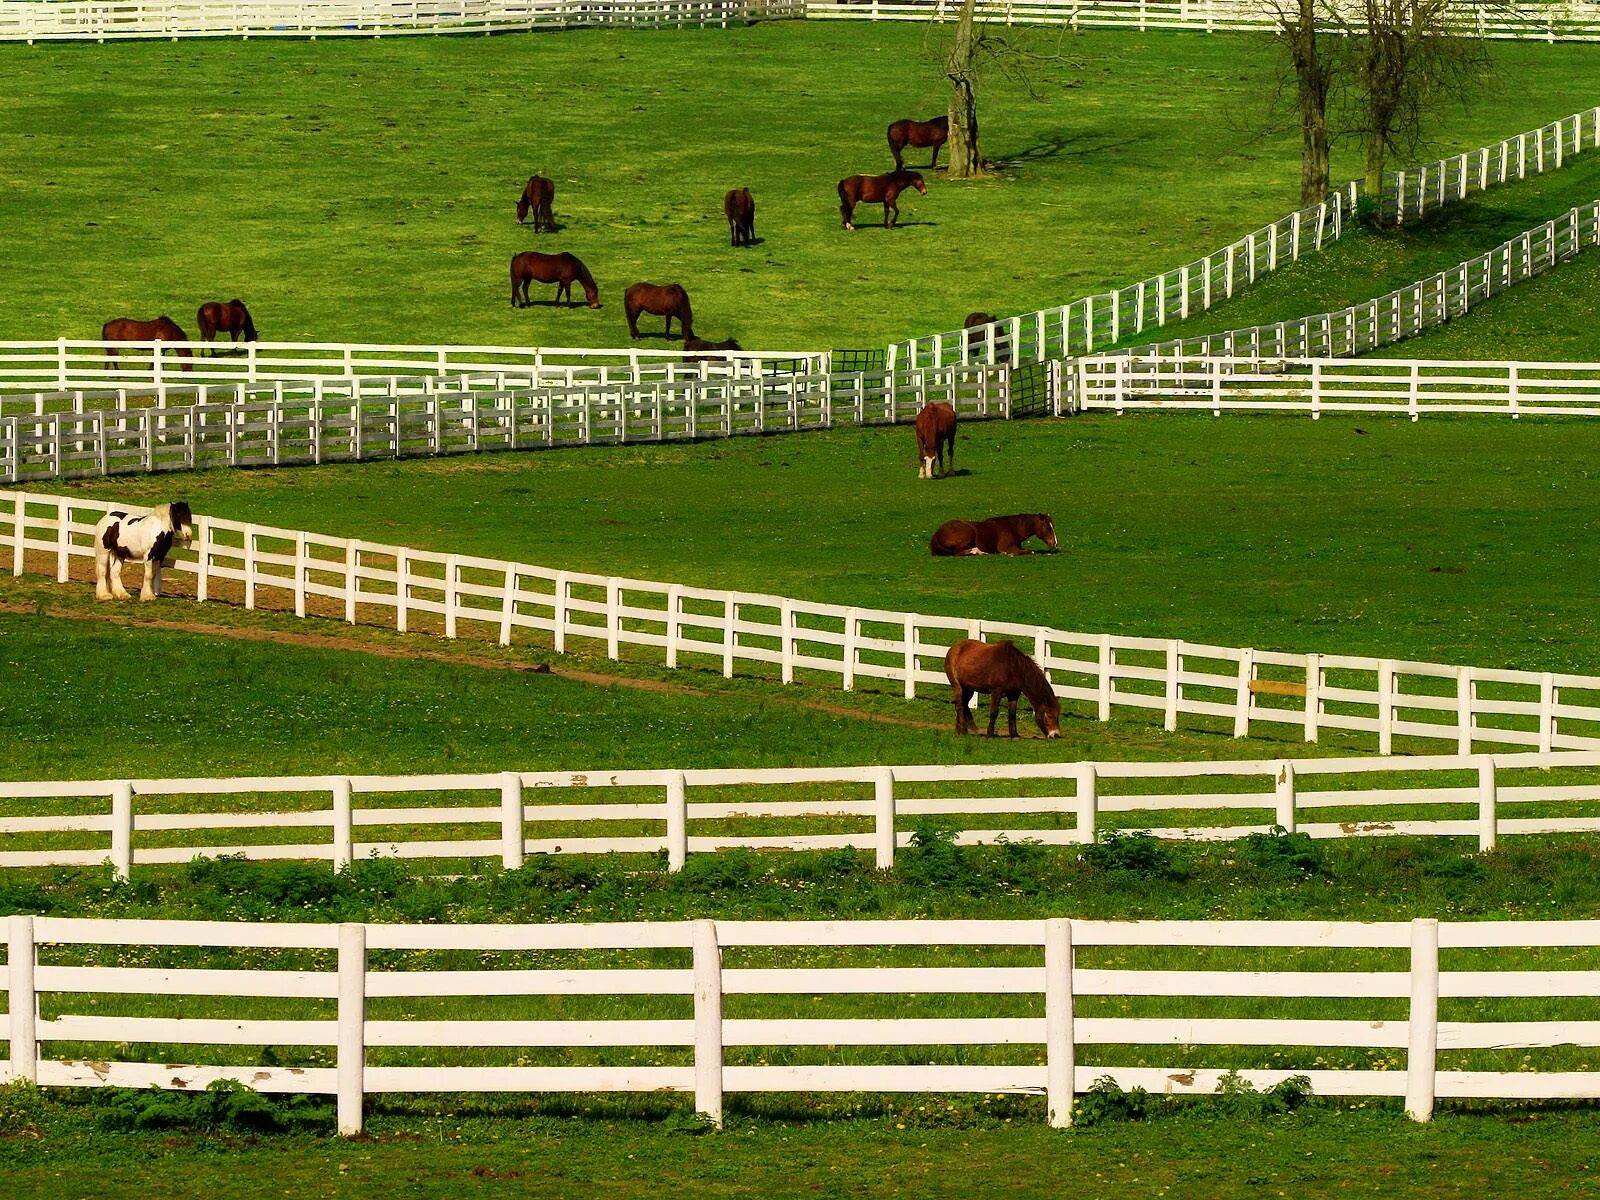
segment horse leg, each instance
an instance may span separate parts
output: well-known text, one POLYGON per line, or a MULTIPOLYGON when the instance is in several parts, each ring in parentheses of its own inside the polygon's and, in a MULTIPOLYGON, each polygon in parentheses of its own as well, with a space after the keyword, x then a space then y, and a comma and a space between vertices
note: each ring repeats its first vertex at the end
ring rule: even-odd
POLYGON ((95 573, 96 599, 100 601, 112 600, 113 596, 110 585, 109 562, 112 556, 106 549, 97 545, 95 551, 95 573))
POLYGON ((153 601, 156 597, 155 582, 157 568, 155 559, 146 559, 144 563, 143 581, 141 586, 139 599, 143 602, 153 601))
POLYGON ((967 704, 968 692, 961 684, 951 683, 952 697, 956 713, 956 733, 961 734, 967 733, 968 717, 967 704))
POLYGON ((853 212, 853 205, 847 201, 842 201, 840 206, 842 218, 842 227, 847 230, 853 230, 854 226, 852 222, 853 212))
POLYGON ((164 565, 164 559, 151 559, 147 565, 147 575, 150 589, 154 597, 162 596, 162 573, 164 565))
POLYGON ((996 725, 1002 697, 1002 692, 999 688, 990 692, 990 712, 987 736, 992 737, 996 736, 996 725))
POLYGON ((1007 695, 1008 706, 1009 736, 1014 739, 1018 737, 1017 719, 1018 693, 1012 692, 1007 695))
POLYGON ((118 600, 127 600, 131 597, 123 585, 122 576, 122 558, 112 555, 109 566, 109 579, 113 597, 118 600))

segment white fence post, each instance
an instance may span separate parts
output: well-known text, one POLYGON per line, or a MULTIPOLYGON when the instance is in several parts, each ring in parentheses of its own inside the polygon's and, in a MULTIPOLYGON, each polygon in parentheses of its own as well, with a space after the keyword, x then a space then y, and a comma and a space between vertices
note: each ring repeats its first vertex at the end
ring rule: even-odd
POLYGON ((607 657, 616 662, 620 658, 621 609, 621 587, 616 579, 608 579, 606 586, 606 623, 607 657))
POLYGON ((1479 822, 1479 853, 1492 851, 1497 843, 1498 827, 1496 765, 1493 756, 1486 755, 1479 757, 1478 774, 1479 822))
POLYGON ((132 801, 133 791, 131 781, 118 781, 112 784, 111 805, 111 862, 115 877, 125 883, 130 878, 132 861, 133 806, 132 801))
POLYGON ((1556 728, 1555 706, 1556 702, 1556 692, 1553 674, 1545 671, 1541 677, 1540 691, 1538 748, 1540 753, 1548 753, 1552 751, 1556 728))
POLYGON ((1179 704, 1181 697, 1180 668, 1182 653, 1182 640, 1175 640, 1168 643, 1166 652, 1165 706, 1163 727, 1166 732, 1176 732, 1178 723, 1179 704))
POLYGON ((1250 685, 1254 677, 1253 648, 1241 648, 1237 677, 1233 737, 1240 738, 1247 736, 1249 732, 1249 724, 1252 696, 1250 685))
POLYGON ((1297 822, 1296 799, 1296 781, 1293 763, 1286 761, 1278 761, 1275 777, 1275 801, 1276 823, 1289 833, 1295 832, 1297 822))
POLYGON ((32 915, 18 914, 10 916, 8 924, 8 957, 7 970, 10 1080, 38 1081, 37 1005, 35 982, 36 948, 32 915))
POLYGON ((679 641, 681 637, 682 585, 672 584, 667 588, 666 605, 665 638, 666 665, 669 669, 676 668, 678 664, 679 641))
POLYGON ((886 871, 893 869, 895 863, 896 841, 896 807, 894 789, 894 775, 891 768, 877 768, 874 773, 875 829, 875 865, 878 870, 886 871))
POLYGON ((345 616, 346 623, 353 625, 357 622, 357 606, 360 589, 359 568, 359 541, 351 540, 346 543, 345 550, 344 584, 345 616))
POLYGON ((1474 673, 1470 666, 1459 667, 1457 673, 1457 727, 1458 753, 1462 755, 1472 754, 1473 746, 1473 731, 1475 688, 1474 673))
POLYGON ((1098 670, 1097 681, 1098 719, 1103 722, 1111 720, 1115 659, 1110 635, 1102 633, 1099 643, 1098 670))
POLYGON ((1045 923, 1045 992, 1047 1101, 1049 1122, 1052 1127, 1065 1128, 1071 1125, 1075 1088, 1075 1037, 1072 922, 1066 918, 1050 918, 1045 923))
POLYGON ((338 941, 337 1046, 337 1128, 339 1136, 348 1137, 360 1134, 363 1126, 365 1049, 367 951, 365 926, 357 923, 340 924, 338 941))
POLYGON ((1439 934, 1437 918, 1417 918, 1411 924, 1410 1008, 1405 1112, 1411 1119, 1421 1122, 1430 1120, 1435 1100, 1438 1020, 1439 970, 1439 934))
POLYGON ((331 787, 332 801, 331 823, 333 868, 337 872, 348 868, 353 861, 353 809, 351 781, 344 776, 332 779, 331 787))
POLYGON ((507 870, 519 869, 524 863, 524 844, 522 791, 521 776, 516 772, 504 772, 501 779, 502 866, 507 870))
POLYGON ((1077 765, 1076 773, 1077 833, 1080 844, 1092 844, 1096 841, 1098 805, 1097 772, 1095 764, 1091 762, 1084 762, 1077 765))
POLYGON ((1318 742, 1321 708, 1322 672, 1321 655, 1316 653, 1306 655, 1305 674, 1304 722, 1304 740, 1313 743, 1318 742))
POLYGON ((1379 754, 1388 755, 1392 753, 1394 713, 1394 668, 1391 662, 1383 660, 1378 665, 1378 716, 1379 754))
POLYGON ((715 923, 709 920, 696 920, 692 927, 694 998, 694 1070, 696 1111, 719 1129, 723 1124, 723 1031, 722 964, 715 923))
POLYGON ((675 873, 683 869, 686 862, 688 841, 687 820, 686 778, 682 772, 674 772, 668 776, 666 786, 666 835, 669 872, 675 873))
POLYGON ((904 695, 906 699, 911 700, 916 698, 917 641, 918 631, 913 617, 909 615, 904 620, 904 695))

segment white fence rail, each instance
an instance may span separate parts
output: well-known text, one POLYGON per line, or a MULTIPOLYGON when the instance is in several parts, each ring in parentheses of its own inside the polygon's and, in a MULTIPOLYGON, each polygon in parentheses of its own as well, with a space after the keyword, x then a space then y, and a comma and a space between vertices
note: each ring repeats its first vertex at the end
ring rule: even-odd
POLYGON ((234 36, 249 37, 310 37, 509 32, 619 25, 650 28, 720 26, 757 20, 804 17, 802 0, 67 0, 0 0, 0 41, 109 40, 234 36))
MULTIPOLYGON (((455 636, 465 629, 510 645, 515 634, 543 636, 561 654, 570 646, 602 647, 611 660, 637 648, 652 661, 733 672, 756 663, 786 684, 802 678, 838 683, 847 692, 865 681, 886 681, 912 700, 923 685, 947 695, 942 657, 960 638, 1010 638, 1034 656, 1064 700, 1105 721, 1119 708, 1160 715, 1165 729, 1176 730, 1180 714, 1203 717, 1241 737, 1255 728, 1295 729, 1311 742, 1327 729, 1374 734, 1379 753, 1391 754, 1396 737, 1449 742, 1465 755, 1479 743, 1539 750, 1600 748, 1600 677, 1195 644, 1178 640, 1067 632, 1049 627, 818 604, 789 598, 596 575, 463 555, 443 554, 199 516, 195 546, 169 556, 170 577, 192 577, 196 599, 226 598, 242 604, 455 636)), ((13 574, 50 570, 63 583, 93 555, 93 524, 112 507, 141 512, 138 506, 19 492, 0 492, 0 553, 9 544, 13 574)))
POLYGON ((1600 999, 1600 972, 1591 969, 1600 921, 1375 922, 835 921, 409 926, 102 920, 17 915, 7 922, 8 1064, 1 1078, 72 1087, 116 1086, 194 1091, 226 1079, 263 1092, 335 1096, 339 1133, 360 1132, 366 1095, 437 1092, 675 1092, 691 1094, 696 1110, 721 1125, 726 1095, 755 1092, 1019 1093, 1045 1096, 1050 1124, 1070 1125, 1074 1098, 1102 1077, 1171 1097, 1211 1094, 1229 1065, 1257 1088, 1303 1073, 1319 1096, 1402 1097, 1409 1117, 1428 1120, 1439 1098, 1592 1099, 1600 1096, 1600 1073, 1570 1061, 1573 1049, 1600 1046, 1600 1023, 1572 1018, 1573 1003, 1600 999), (248 1065, 270 1045, 276 1065, 248 1065))
MULTIPOLYGON (((1064 0, 979 0, 978 15, 986 21, 1005 24, 1057 24, 1080 28, 1222 32, 1266 32, 1277 28, 1272 8, 1255 0, 1088 0, 1082 4, 1064 0)), ((1572 3, 1501 6, 1462 4, 1455 24, 1461 31, 1495 39, 1555 41, 1600 41, 1600 5, 1580 1, 1572 3)), ((962 0, 806 0, 806 15, 813 19, 948 21, 960 16, 962 0)))
POLYGON ((1327 412, 1385 413, 1419 419, 1424 414, 1499 414, 1512 416, 1600 416, 1600 363, 1509 363, 1437 360, 1183 358, 1111 355, 1079 360, 1075 365, 1077 402, 1081 410, 1134 411, 1168 409, 1211 411, 1287 411, 1307 413, 1314 419, 1327 412))
MULTIPOLYGON (((63 401, 37 397, 18 415, 0 416, 0 483, 226 466, 272 466, 565 446, 684 440, 911 421, 926 402, 949 402, 965 420, 1012 415, 1011 368, 973 365, 895 373, 737 375, 520 387, 467 386, 471 380, 343 380, 330 383, 210 386, 196 403, 135 407, 121 394, 118 408, 86 408, 84 396, 72 397, 66 411, 44 411, 63 401)), ((1038 411, 1053 411, 1053 401, 1040 395, 1038 411)))
POLYGON ((1338 240, 1355 202, 1355 184, 1349 184, 1321 205, 1291 214, 1195 262, 1115 291, 1082 298, 1066 305, 1002 319, 990 325, 935 334, 893 344, 889 349, 889 365, 912 368, 958 362, 1007 362, 1015 364, 1073 357, 1207 310, 1262 276, 1338 240))
POLYGON ((1134 348, 1124 352, 1133 357, 1296 359, 1350 357, 1403 339, 1450 320, 1520 282, 1550 270, 1600 242, 1600 202, 1596 200, 1512 238, 1490 252, 1385 295, 1342 310, 1279 323, 1134 348))
POLYGON ((583 771, 389 776, 280 776, 245 778, 0 782, 0 868, 87 867, 109 862, 116 876, 128 880, 133 868, 234 854, 256 860, 325 860, 338 870, 370 857, 499 861, 506 869, 520 868, 529 854, 665 854, 670 871, 681 870, 689 854, 731 849, 810 851, 846 848, 872 852, 877 869, 891 870, 916 821, 967 822, 956 834, 959 844, 980 845, 1023 839, 1047 845, 1092 845, 1105 819, 1171 839, 1226 841, 1278 827, 1317 838, 1432 835, 1475 838, 1479 850, 1493 849, 1502 835, 1600 832, 1600 752, 1577 753, 1235 761, 1046 763, 1031 765, 583 771))
POLYGON ((1490 187, 1560 169, 1571 159, 1600 147, 1600 108, 1586 110, 1506 140, 1417 168, 1385 174, 1381 210, 1384 217, 1403 223, 1490 187))
POLYGON ((797 372, 825 373, 832 368, 828 352, 721 352, 697 354, 666 350, 498 347, 269 342, 224 343, 114 342, 61 338, 51 341, 0 341, 0 392, 189 388, 204 385, 322 380, 333 383, 370 375, 378 385, 392 378, 449 377, 482 387, 539 386, 549 384, 616 383, 723 376, 750 377, 797 372), (222 353, 200 355, 211 347, 222 353))

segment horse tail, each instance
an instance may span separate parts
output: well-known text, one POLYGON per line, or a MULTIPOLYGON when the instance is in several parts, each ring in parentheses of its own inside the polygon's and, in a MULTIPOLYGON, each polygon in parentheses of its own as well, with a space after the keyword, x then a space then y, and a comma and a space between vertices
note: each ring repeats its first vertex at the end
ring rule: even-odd
POLYGON ((679 317, 685 339, 693 336, 692 329, 693 322, 692 311, 689 295, 681 286, 675 284, 681 296, 681 303, 679 309, 679 317))

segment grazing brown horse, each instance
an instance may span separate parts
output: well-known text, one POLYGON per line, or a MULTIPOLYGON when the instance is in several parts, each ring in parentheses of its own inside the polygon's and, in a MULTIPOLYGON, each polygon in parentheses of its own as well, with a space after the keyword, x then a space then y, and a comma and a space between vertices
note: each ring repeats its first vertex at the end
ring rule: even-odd
POLYGON ((941 116, 927 121, 919 121, 912 119, 900 119, 890 124, 887 129, 887 138, 897 171, 904 168, 902 153, 907 146, 917 148, 932 147, 932 157, 928 169, 936 168, 939 149, 948 141, 949 129, 949 116, 941 116))
POLYGON ((636 321, 642 312, 665 317, 665 336, 671 337, 670 326, 675 316, 680 322, 680 334, 686 341, 693 338, 691 305, 687 292, 678 284, 659 285, 646 282, 639 282, 629 287, 625 294, 625 313, 631 336, 636 340, 640 337, 636 321))
POLYGON ((856 204, 882 202, 884 209, 884 225, 887 229, 897 223, 899 212, 896 201, 900 193, 909 187, 925 195, 927 190, 921 175, 914 171, 899 170, 887 174, 876 176, 854 175, 841 180, 838 184, 843 228, 854 230, 853 214, 856 204))
POLYGON ((1031 536, 1039 537, 1052 551, 1058 548, 1052 519, 1045 512, 996 517, 976 522, 957 520, 948 521, 941 525, 930 540, 930 553, 935 556, 998 554, 1021 556, 1033 553, 1022 544, 1031 536))
POLYGON ((551 208, 555 191, 554 182, 537 174, 530 177, 518 201, 516 211, 518 225, 522 224, 531 209, 534 217, 533 226, 535 232, 555 230, 551 208))
POLYGON ((511 302, 514 307, 519 306, 519 293, 522 308, 529 305, 529 286, 532 281, 557 284, 556 301, 560 302, 564 295, 571 305, 571 285, 576 281, 582 286, 588 306, 592 309, 600 308, 598 287, 586 266, 575 256, 569 253, 548 254, 530 251, 515 254, 510 262, 511 302))
POLYGON ((1048 738, 1058 737, 1060 730, 1060 702, 1044 673, 1031 658, 1007 640, 991 644, 972 640, 963 640, 952 646, 945 656, 945 671, 951 685, 958 733, 974 732, 977 726, 969 710, 969 703, 975 694, 986 693, 991 697, 988 736, 994 737, 1001 696, 1007 699, 1010 737, 1017 738, 1017 702, 1019 694, 1026 694, 1041 732, 1048 738))
POLYGON ((928 196, 928 186, 915 171, 891 171, 887 174, 854 174, 838 181, 838 211, 846 229, 855 229, 854 218, 857 205, 873 205, 883 200, 883 227, 889 229, 899 223, 899 206, 894 203, 909 186, 928 196))
POLYGON ((978 328, 995 323, 997 318, 986 312, 976 311, 968 314, 965 319, 963 329, 969 329, 978 328))
POLYGON ((219 332, 230 334, 230 341, 236 344, 241 333, 247 343, 257 340, 257 332, 247 308, 241 300, 234 299, 225 303, 212 301, 204 304, 197 310, 197 322, 202 342, 211 342, 219 332))
POLYGON ((727 192, 724 199, 724 212, 729 225, 731 245, 735 247, 754 245, 754 231, 755 203, 749 189, 744 188, 727 192))
POLYGON ((946 403, 927 404, 916 416, 915 429, 918 447, 919 478, 934 479, 934 469, 937 462, 939 474, 944 475, 953 470, 954 450, 957 428, 957 415, 953 407, 946 403), (948 446, 949 462, 947 468, 944 455, 948 446))
MULTIPOLYGON (((186 334, 170 317, 163 315, 153 320, 144 321, 128 318, 116 318, 104 324, 101 333, 101 340, 107 342, 121 341, 150 342, 158 341, 184 343, 175 352, 185 359, 193 359, 186 334)), ((107 345, 105 353, 108 359, 116 358, 118 354, 116 347, 107 345)), ((192 361, 180 362, 181 369, 188 371, 193 370, 192 361)))

